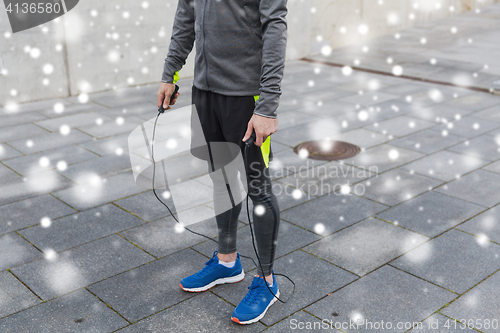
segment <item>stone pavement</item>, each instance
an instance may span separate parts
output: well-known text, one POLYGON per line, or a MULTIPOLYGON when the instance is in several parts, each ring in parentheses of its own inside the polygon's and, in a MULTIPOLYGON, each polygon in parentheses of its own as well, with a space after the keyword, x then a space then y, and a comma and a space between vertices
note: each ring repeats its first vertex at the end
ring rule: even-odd
MULTIPOLYGON (((287 304, 275 303, 260 322, 244 327, 229 321, 232 311, 246 293, 256 267, 244 257, 245 282, 217 286, 204 293, 184 293, 179 287, 180 279, 200 269, 215 249, 213 241, 176 229, 176 223, 149 191, 134 185, 128 153, 127 138, 132 129, 155 116, 156 84, 90 95, 89 102, 81 104, 75 97, 21 105, 15 115, 0 109, 0 332, 251 332, 324 331, 326 323, 341 325, 342 332, 459 332, 466 331, 497 332, 500 319, 500 190, 500 97, 468 89, 355 70, 351 75, 344 75, 339 67, 302 61, 287 63, 279 115, 279 131, 273 135, 273 176, 282 211, 274 272, 289 275, 297 285, 292 299, 287 304), (328 138, 347 141, 363 148, 359 156, 340 162, 315 161, 299 157, 291 149, 302 141, 328 138), (81 195, 94 186, 100 187, 99 196, 81 195), (360 319, 370 322, 355 329, 348 323, 360 319), (298 329, 308 323, 317 327, 298 329), (423 327, 410 328, 421 321, 423 327)), ((480 32, 466 57, 457 36, 499 24, 500 20, 486 19, 500 12, 499 5, 483 9, 482 14, 469 14, 451 18, 458 29, 457 35, 436 33, 449 25, 443 21, 401 32, 401 36, 417 36, 424 29, 428 38, 427 53, 416 51, 421 41, 394 41, 392 46, 382 38, 372 43, 361 64, 378 66, 386 55, 393 55, 396 62, 404 52, 413 56, 404 67, 405 73, 424 75, 427 59, 447 48, 449 58, 438 59, 432 79, 450 82, 446 73, 478 71, 477 87, 486 87, 494 75, 500 75, 500 58, 490 56, 498 47, 498 31, 480 32), (487 58, 490 72, 479 70, 487 58), (435 33, 441 43, 431 44, 435 33)), ((242 212, 238 236, 239 252, 253 255, 247 217, 242 212)), ((177 106, 190 105, 191 79, 179 81, 181 95, 177 106)), ((216 237, 216 223, 212 220, 194 225, 194 230, 216 237)), ((349 50, 334 51, 335 63, 348 66, 353 56, 349 50)), ((284 300, 290 296, 291 284, 281 276, 277 277, 284 300)), ((209 183, 199 187, 209 194, 209 183)), ((212 209, 209 201, 202 207, 212 209)))
POLYGON ((486 89, 493 88, 493 82, 497 81, 500 74, 500 43, 494 42, 500 40, 500 5, 497 4, 474 11, 419 25, 414 28, 373 39, 361 44, 334 50, 328 55, 321 55, 309 57, 313 59, 343 65, 348 65, 361 69, 392 73, 395 66, 402 66, 402 75, 425 80, 436 81, 486 89))

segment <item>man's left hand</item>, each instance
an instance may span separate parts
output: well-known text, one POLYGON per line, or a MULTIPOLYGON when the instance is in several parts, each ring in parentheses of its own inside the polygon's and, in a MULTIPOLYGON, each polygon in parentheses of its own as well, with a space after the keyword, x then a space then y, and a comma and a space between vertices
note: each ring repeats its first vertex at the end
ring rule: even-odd
POLYGON ((256 139, 254 143, 258 146, 261 146, 268 136, 274 133, 278 130, 278 118, 270 118, 262 116, 255 114, 254 113, 248 124, 247 130, 244 137, 242 141, 246 141, 251 135, 254 129, 256 133, 256 139))

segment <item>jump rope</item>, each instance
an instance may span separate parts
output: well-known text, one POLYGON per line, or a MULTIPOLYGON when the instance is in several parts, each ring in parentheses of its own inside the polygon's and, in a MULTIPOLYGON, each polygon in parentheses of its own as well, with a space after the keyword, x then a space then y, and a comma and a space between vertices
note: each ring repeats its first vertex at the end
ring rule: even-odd
MULTIPOLYGON (((167 204, 160 199, 156 192, 154 181, 155 177, 155 173, 154 146, 154 142, 156 127, 159 116, 166 111, 162 104, 158 109, 158 113, 156 117, 153 129, 151 148, 151 155, 153 163, 153 172, 152 183, 153 193, 160 203, 164 205, 177 223, 181 224, 170 209, 167 204)), ((252 240, 252 244, 262 272, 264 272, 256 247, 249 210, 249 198, 247 193, 246 200, 247 216, 248 218, 252 240)), ((245 142, 244 155, 243 153, 245 167, 247 174, 247 185, 250 189, 250 183, 248 178, 247 151, 256 139, 255 130, 249 139, 245 142)), ((275 275, 282 276, 288 279, 293 285, 292 293, 286 302, 282 300, 273 293, 264 277, 263 278, 268 289, 279 302, 286 303, 292 297, 295 291, 295 284, 292 279, 283 274, 273 273, 275 275)), ((210 237, 192 230, 184 226, 181 227, 193 233, 211 240, 218 244, 218 241, 210 237)), ((179 88, 176 84, 175 89, 170 99, 170 103, 172 103, 179 89, 179 88)), ((253 258, 240 254, 240 256, 250 259, 257 268, 257 265, 253 258)), ((273 213, 276 221, 276 213, 272 208, 273 213)))

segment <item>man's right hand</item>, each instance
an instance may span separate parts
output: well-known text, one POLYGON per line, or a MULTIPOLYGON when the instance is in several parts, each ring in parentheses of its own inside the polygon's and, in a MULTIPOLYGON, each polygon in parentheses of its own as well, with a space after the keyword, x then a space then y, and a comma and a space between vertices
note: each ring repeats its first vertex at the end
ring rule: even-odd
POLYGON ((175 105, 177 98, 180 94, 179 92, 176 94, 174 100, 170 103, 169 103, 171 95, 175 90, 175 84, 171 83, 169 83, 161 82, 158 93, 157 98, 157 106, 160 107, 163 103, 163 108, 166 110, 170 109, 170 105, 175 105))

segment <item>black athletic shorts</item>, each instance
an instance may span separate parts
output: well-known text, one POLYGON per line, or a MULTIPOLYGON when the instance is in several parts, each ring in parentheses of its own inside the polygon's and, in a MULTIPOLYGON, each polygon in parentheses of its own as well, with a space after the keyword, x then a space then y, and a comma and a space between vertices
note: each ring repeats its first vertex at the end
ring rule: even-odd
MULTIPOLYGON (((244 155, 245 144, 242 140, 247 130, 248 123, 252 116, 258 96, 228 96, 204 90, 198 89, 193 84, 192 91, 192 104, 194 104, 200 121, 203 132, 203 137, 199 136, 192 139, 194 141, 198 141, 199 146, 205 145, 212 142, 228 142, 236 144, 240 148, 239 152, 244 155)), ((269 162, 272 160, 271 139, 270 135, 260 147, 254 144, 249 147, 247 153, 250 174, 257 170, 261 172, 268 168, 269 162)), ((192 150, 193 155, 206 160, 210 158, 207 154, 198 154, 192 150)), ((229 152, 227 162, 233 159, 238 152, 233 151, 229 152)), ((195 117, 195 111, 191 115, 195 117)))

